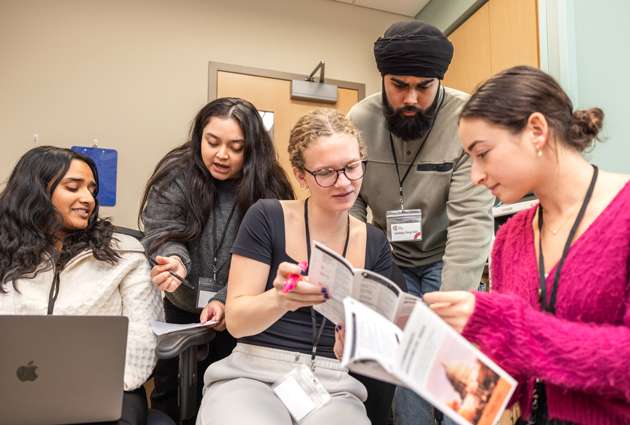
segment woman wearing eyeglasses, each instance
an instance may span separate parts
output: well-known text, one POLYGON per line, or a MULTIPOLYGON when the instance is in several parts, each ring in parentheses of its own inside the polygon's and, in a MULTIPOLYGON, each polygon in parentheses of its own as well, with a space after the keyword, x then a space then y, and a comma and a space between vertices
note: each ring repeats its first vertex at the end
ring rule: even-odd
POLYGON ((339 366, 340 350, 334 350, 335 339, 341 339, 334 325, 312 310, 312 306, 327 302, 330 298, 324 287, 309 283, 307 276, 302 277, 293 290, 283 293, 283 285, 290 274, 301 274, 301 269, 295 264, 308 258, 312 240, 320 242, 347 258, 354 267, 370 269, 390 278, 392 260, 388 242, 383 232, 350 216, 348 212, 357 197, 366 168, 365 148, 355 127, 338 112, 327 109, 317 109, 302 117, 291 131, 289 151, 295 177, 302 186, 310 190, 312 196, 304 201, 260 200, 250 208, 244 218, 233 246, 226 307, 226 324, 230 333, 238 338, 238 345, 229 357, 211 366, 205 374, 205 394, 198 416, 197 424, 292 424, 288 409, 272 390, 271 385, 302 364, 311 367, 311 353, 316 345, 315 375, 333 400, 305 419, 301 424, 370 424, 363 403, 367 396, 366 388, 339 366))

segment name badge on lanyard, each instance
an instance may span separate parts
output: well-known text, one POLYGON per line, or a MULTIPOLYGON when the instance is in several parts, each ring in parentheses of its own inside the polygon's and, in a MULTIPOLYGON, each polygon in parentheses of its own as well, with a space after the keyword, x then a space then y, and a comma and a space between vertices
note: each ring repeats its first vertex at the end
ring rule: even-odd
POLYGON ((197 300, 196 307, 199 309, 203 309, 217 293, 217 292, 223 288, 223 286, 215 282, 214 279, 205 277, 199 277, 199 283, 197 289, 197 300))
POLYGON ((409 209, 411 210, 393 211, 386 211, 387 231, 387 237, 390 242, 396 242, 409 241, 413 242, 422 240, 421 209, 409 209))
POLYGON ((272 389, 285 406, 293 419, 298 425, 315 412, 331 401, 332 398, 329 393, 306 365, 300 364, 295 368, 271 386, 272 389))
MULTIPOLYGON (((436 113, 427 132, 414 157, 401 180, 393 138, 391 134, 389 135, 392 154, 399 183, 400 206, 400 210, 391 210, 386 212, 387 235, 389 242, 409 242, 422 241, 422 228, 421 221, 422 215, 420 209, 404 210, 403 184, 431 133, 433 127, 445 98, 445 89, 442 87, 442 97, 436 110, 436 113)), ((439 94, 439 87, 438 90, 436 96, 439 94)))
POLYGON ((218 259, 218 253, 224 241, 231 221, 236 208, 236 203, 234 203, 230 212, 222 234, 220 241, 217 246, 217 225, 216 210, 218 206, 213 207, 213 252, 213 278, 204 277, 200 277, 197 292, 197 309, 203 309, 223 286, 217 283, 217 273, 220 268, 217 263, 218 259))

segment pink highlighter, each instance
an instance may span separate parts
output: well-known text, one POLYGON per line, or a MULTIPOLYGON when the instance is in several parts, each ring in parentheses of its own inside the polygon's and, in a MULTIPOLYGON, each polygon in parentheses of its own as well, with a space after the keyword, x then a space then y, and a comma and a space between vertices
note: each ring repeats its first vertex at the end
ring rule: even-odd
MULTIPOLYGON (((297 275, 291 274, 289 276, 284 283, 282 293, 286 293, 292 290, 300 279, 301 275, 297 275)), ((302 261, 297 264, 298 268, 299 266, 303 271, 307 271, 308 264, 306 261, 302 261)))

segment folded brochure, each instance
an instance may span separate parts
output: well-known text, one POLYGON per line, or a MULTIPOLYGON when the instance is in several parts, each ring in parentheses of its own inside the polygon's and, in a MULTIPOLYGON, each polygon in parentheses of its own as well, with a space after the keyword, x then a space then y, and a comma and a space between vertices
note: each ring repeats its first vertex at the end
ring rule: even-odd
POLYGON ((416 303, 422 302, 420 298, 402 291, 395 283, 379 274, 369 270, 355 269, 345 258, 318 242, 314 242, 309 265, 309 282, 325 286, 332 299, 313 308, 335 324, 344 323, 345 319, 343 301, 346 296, 352 297, 376 311, 403 329, 416 303))
POLYGON ((492 425, 498 422, 517 385, 515 380, 453 329, 422 302, 416 304, 403 330, 375 311, 352 298, 344 298, 346 332, 342 366, 356 373, 410 388, 460 425, 492 425))

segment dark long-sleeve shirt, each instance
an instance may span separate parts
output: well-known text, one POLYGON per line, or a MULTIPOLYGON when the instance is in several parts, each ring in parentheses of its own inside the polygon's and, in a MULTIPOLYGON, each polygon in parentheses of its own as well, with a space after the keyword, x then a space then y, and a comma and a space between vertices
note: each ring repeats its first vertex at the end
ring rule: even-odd
MULTIPOLYGON (((152 189, 146 206, 142 214, 145 236, 142 243, 147 253, 153 240, 166 233, 179 233, 185 229, 188 217, 188 208, 184 194, 185 178, 183 174, 161 193, 174 205, 167 204, 161 197, 158 202, 156 187, 152 189)), ((152 257, 178 255, 182 260, 187 270, 187 280, 197 288, 200 277, 213 277, 213 220, 211 212, 200 239, 183 242, 166 242, 152 254, 152 257)), ((217 283, 223 287, 212 299, 225 303, 227 293, 228 263, 231 257, 230 251, 237 232, 240 219, 237 207, 226 232, 225 239, 217 255, 217 266, 223 265, 217 275, 217 283)), ((218 193, 218 204, 215 204, 217 221, 217 244, 219 243, 229 215, 236 199, 236 189, 240 179, 233 179, 224 181, 215 180, 218 193)), ((197 313, 201 311, 196 308, 197 290, 181 285, 173 292, 166 292, 166 297, 177 307, 188 312, 197 313)))

